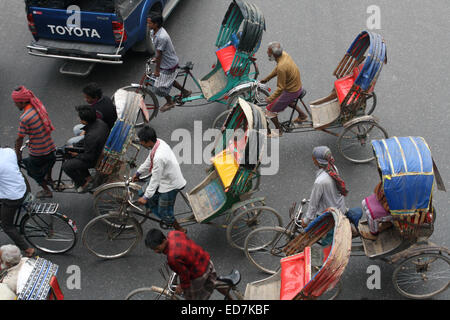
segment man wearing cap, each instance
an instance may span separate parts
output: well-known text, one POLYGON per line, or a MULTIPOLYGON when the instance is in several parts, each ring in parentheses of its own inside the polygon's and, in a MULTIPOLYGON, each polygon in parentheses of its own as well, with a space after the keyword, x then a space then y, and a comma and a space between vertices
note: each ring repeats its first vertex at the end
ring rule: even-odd
POLYGON ((34 179, 43 189, 36 194, 36 198, 52 198, 52 193, 49 187, 53 182, 51 176, 52 168, 56 160, 55 151, 56 147, 50 133, 54 130, 45 107, 39 99, 29 90, 22 85, 12 92, 12 98, 16 106, 21 112, 18 134, 15 145, 15 150, 17 155, 18 161, 22 161, 20 149, 22 147, 25 136, 29 135, 29 157, 24 159, 23 162, 26 167, 28 175, 34 179))

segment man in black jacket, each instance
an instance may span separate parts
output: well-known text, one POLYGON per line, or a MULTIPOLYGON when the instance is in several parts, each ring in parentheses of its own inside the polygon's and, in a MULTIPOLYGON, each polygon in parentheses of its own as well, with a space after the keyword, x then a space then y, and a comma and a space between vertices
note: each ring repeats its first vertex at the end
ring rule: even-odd
POLYGON ((84 125, 85 137, 80 143, 74 146, 84 148, 84 152, 80 153, 68 151, 74 157, 64 162, 63 167, 64 172, 74 181, 77 192, 82 193, 87 192, 89 183, 92 179, 89 173, 89 168, 94 168, 106 142, 109 134, 109 128, 103 120, 97 119, 95 110, 92 107, 85 105, 76 108, 81 122, 84 125))
POLYGON ((109 97, 103 95, 102 89, 95 83, 91 83, 83 88, 83 92, 85 97, 86 102, 94 108, 96 112, 98 118, 104 121, 108 126, 110 131, 114 125, 117 118, 116 108, 115 106, 109 97))
MULTIPOLYGON (((103 120, 108 126, 110 131, 113 127, 117 118, 117 114, 115 105, 109 97, 103 95, 102 89, 97 85, 99 84, 93 82, 85 86, 82 91, 84 95, 85 101, 95 110, 97 118, 103 120)), ((75 136, 69 139, 66 144, 68 146, 72 146, 77 144, 81 142, 84 138, 85 133, 83 124, 77 124, 73 129, 75 136)))

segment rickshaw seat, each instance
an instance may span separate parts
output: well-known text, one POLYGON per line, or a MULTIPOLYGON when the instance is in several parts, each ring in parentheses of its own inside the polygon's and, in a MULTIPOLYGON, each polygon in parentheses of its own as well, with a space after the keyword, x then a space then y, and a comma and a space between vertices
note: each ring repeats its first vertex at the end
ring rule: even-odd
POLYGON ((230 44, 220 49, 216 50, 216 54, 219 61, 225 74, 228 75, 232 65, 236 52, 236 47, 232 44, 230 44))
POLYGON ((281 277, 280 300, 290 300, 294 299, 303 288, 311 279, 311 247, 306 247, 304 251, 301 253, 286 257, 280 260, 281 266, 281 277))
POLYGON ((358 67, 355 67, 352 74, 346 76, 336 80, 334 84, 339 102, 342 103, 351 89, 359 74, 361 70, 363 65, 362 64, 358 67))
POLYGON ((238 270, 234 269, 233 269, 231 273, 228 275, 222 276, 218 276, 217 279, 219 281, 224 282, 230 285, 236 286, 240 281, 241 280, 241 276, 238 270))

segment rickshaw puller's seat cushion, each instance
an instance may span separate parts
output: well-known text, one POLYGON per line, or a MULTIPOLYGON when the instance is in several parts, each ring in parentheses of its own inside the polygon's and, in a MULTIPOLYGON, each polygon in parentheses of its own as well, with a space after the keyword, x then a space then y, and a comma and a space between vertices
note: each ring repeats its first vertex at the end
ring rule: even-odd
POLYGON ((306 247, 304 251, 301 253, 284 258, 280 260, 281 268, 281 277, 280 300, 291 300, 295 298, 298 294, 311 279, 311 247, 306 247))
POLYGON ((235 46, 231 44, 227 46, 217 50, 216 53, 218 59, 224 71, 224 73, 228 75, 228 74, 230 70, 237 50, 236 50, 235 46))

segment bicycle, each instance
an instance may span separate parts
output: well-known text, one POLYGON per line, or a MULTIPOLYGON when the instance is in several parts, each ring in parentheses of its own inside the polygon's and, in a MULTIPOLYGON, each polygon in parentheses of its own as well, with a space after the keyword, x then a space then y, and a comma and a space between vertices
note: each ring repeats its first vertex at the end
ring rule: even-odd
POLYGON ((30 193, 28 193, 23 203, 17 212, 14 221, 14 225, 29 243, 34 247, 44 252, 54 254, 63 253, 67 252, 73 248, 77 241, 76 232, 77 234, 77 227, 74 221, 70 219, 66 216, 58 212, 59 204, 55 203, 45 203, 35 202, 34 196, 30 193))
MULTIPOLYGON (((90 252, 99 258, 110 259, 119 258, 130 252, 143 237, 142 224, 147 220, 151 220, 159 224, 162 229, 169 229, 173 227, 150 213, 149 209, 137 202, 141 188, 139 184, 133 183, 131 178, 125 177, 126 181, 112 183, 104 185, 95 191, 94 209, 98 215, 87 224, 83 230, 82 235, 82 242, 90 252)), ((222 228, 226 228, 228 241, 232 246, 243 250, 243 241, 248 232, 242 229, 250 230, 260 225, 281 225, 281 218, 275 210, 264 205, 263 199, 258 198, 243 201, 223 213, 225 220, 216 224, 210 221, 202 222, 222 228)), ((179 194, 187 207, 188 211, 178 212, 174 215, 180 226, 184 227, 198 223, 187 195, 181 189, 179 194)), ((143 177, 140 181, 145 182, 150 177, 143 177)))
MULTIPOLYGON (((169 269, 166 263, 165 268, 160 268, 159 271, 166 283, 164 287, 159 287, 155 286, 138 288, 130 292, 125 298, 125 300, 184 300, 184 296, 176 294, 175 290, 179 282, 179 278, 177 274, 169 269)), ((217 277, 217 283, 214 289, 218 291, 222 294, 224 294, 224 300, 244 300, 244 295, 237 289, 237 285, 240 283, 241 277, 240 272, 234 268, 229 275, 217 277)))

